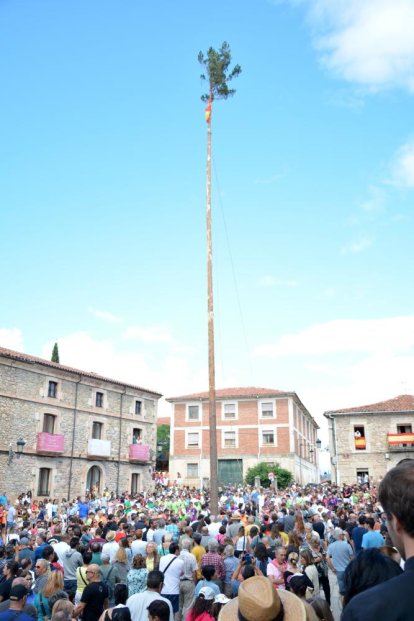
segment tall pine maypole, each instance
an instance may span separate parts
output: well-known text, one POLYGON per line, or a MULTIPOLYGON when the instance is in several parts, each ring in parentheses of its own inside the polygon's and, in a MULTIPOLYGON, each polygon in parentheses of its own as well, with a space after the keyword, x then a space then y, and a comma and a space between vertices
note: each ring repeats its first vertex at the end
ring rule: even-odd
POLYGON ((218 515, 218 489, 216 413, 215 373, 214 334, 213 278, 212 257, 211 204, 211 129, 212 107, 214 99, 226 99, 235 94, 235 90, 229 88, 228 83, 240 74, 242 68, 237 64, 230 71, 231 55, 230 47, 225 41, 219 50, 210 47, 205 57, 201 51, 198 56, 199 63, 204 66, 206 72, 201 75, 201 79, 207 82, 209 87, 208 93, 201 96, 202 101, 207 102, 205 111, 207 126, 207 152, 206 175, 206 219, 207 241, 207 287, 208 309, 208 358, 209 380, 209 418, 210 440, 210 506, 213 514, 218 515))

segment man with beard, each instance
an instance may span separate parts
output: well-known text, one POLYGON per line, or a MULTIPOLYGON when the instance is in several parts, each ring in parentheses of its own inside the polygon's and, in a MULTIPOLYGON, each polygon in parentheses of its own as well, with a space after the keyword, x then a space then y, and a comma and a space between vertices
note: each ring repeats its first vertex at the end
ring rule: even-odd
POLYGON ((411 619, 413 610, 412 597, 412 587, 414 583, 414 459, 405 459, 387 473, 381 482, 379 489, 379 500, 387 516, 388 531, 394 545, 398 550, 405 561, 405 568, 402 574, 369 589, 354 597, 344 609, 342 621, 377 621, 383 619, 389 621, 398 621, 402 619, 411 619))

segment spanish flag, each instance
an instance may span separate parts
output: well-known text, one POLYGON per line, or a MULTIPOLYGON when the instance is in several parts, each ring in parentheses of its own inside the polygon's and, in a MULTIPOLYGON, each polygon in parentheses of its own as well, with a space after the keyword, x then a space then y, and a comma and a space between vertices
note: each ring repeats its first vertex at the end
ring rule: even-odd
POLYGON ((211 120, 212 107, 212 103, 211 99, 210 99, 205 109, 205 118, 207 123, 209 124, 211 120))

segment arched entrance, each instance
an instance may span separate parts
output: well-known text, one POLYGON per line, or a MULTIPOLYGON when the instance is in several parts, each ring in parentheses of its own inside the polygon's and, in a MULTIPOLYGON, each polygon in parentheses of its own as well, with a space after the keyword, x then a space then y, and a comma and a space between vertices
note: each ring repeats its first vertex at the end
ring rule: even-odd
POLYGON ((96 494, 102 492, 102 472, 100 468, 95 465, 90 468, 87 475, 86 486, 87 490, 89 490, 89 493, 96 494))

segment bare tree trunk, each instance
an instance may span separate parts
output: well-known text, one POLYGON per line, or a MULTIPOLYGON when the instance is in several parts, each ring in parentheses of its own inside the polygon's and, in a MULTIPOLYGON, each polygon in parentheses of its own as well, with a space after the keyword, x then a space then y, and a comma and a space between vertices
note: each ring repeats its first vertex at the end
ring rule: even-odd
POLYGON ((210 505, 211 511, 214 515, 218 515, 218 487, 217 456, 216 413, 215 374, 214 329, 213 285, 212 246, 211 213, 211 120, 208 125, 206 185, 206 219, 207 241, 207 277, 208 299, 208 359, 209 381, 209 417, 210 439, 210 505))

